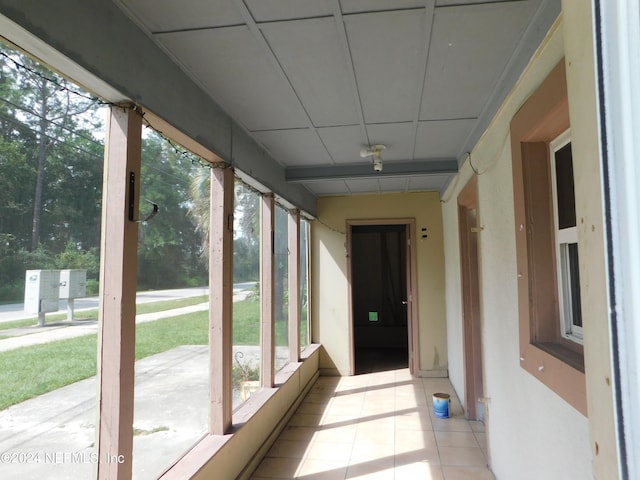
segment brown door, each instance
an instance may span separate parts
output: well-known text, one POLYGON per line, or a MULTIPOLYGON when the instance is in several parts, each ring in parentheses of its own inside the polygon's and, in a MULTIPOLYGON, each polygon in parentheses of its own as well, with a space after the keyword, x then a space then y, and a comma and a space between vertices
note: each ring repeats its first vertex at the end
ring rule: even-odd
POLYGON ((482 400, 484 396, 482 341, 481 326, 479 276, 478 237, 480 230, 477 220, 477 177, 473 177, 464 188, 458 198, 459 228, 461 263, 461 273, 463 304, 464 366, 465 364, 465 410, 467 419, 484 420, 484 404, 482 400))

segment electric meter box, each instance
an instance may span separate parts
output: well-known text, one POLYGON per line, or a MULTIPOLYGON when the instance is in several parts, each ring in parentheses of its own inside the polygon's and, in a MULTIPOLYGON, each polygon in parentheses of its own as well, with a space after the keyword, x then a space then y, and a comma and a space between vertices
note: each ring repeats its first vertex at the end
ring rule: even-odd
POLYGON ((25 312, 33 314, 52 312, 57 312, 59 309, 59 294, 60 274, 60 270, 26 270, 24 308, 25 312))
POLYGON ((86 296, 86 270, 60 270, 59 293, 59 299, 69 299, 82 298, 86 296))

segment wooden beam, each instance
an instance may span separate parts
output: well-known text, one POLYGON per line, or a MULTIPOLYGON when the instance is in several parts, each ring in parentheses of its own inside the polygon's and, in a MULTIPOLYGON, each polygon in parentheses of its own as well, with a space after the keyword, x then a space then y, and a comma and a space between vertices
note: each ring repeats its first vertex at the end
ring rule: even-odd
POLYGON ((300 299, 300 211, 296 209, 289 213, 288 220, 288 238, 289 260, 288 264, 289 312, 289 358, 290 362, 298 362, 300 357, 300 320, 301 316, 300 299))
POLYGON ((232 424, 232 344, 233 270, 233 224, 234 202, 234 174, 232 168, 212 168, 211 179, 210 228, 209 249, 209 267, 210 305, 209 317, 210 373, 210 434, 223 435, 228 432, 232 424))
POLYGON ((97 479, 121 480, 132 479, 134 391, 135 334, 138 224, 130 220, 130 216, 137 220, 138 211, 141 156, 141 115, 131 108, 111 107, 105 151, 101 249, 98 370, 98 388, 99 420, 97 432, 97 453, 100 460, 97 464, 97 479))
POLYGON ((260 279, 261 299, 261 387, 266 388, 272 388, 275 383, 275 350, 274 301, 274 236, 275 202, 273 194, 266 194, 262 196, 261 211, 261 256, 260 279))

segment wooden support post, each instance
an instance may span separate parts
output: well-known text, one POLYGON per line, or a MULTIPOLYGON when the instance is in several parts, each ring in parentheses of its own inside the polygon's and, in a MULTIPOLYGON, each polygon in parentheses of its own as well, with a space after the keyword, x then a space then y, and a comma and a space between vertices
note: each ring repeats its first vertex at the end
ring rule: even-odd
POLYGON ((300 357, 300 329, 301 307, 300 275, 300 211, 296 209, 289 213, 288 222, 288 239, 289 259, 288 263, 289 315, 289 358, 290 362, 298 362, 300 357))
POLYGON ((261 256, 260 280, 261 296, 261 387, 270 389, 275 383, 275 355, 274 294, 274 236, 275 202, 273 194, 266 194, 262 196, 261 211, 261 256))
POLYGON ((134 390, 135 333, 137 270, 138 224, 129 217, 137 218, 138 210, 141 157, 141 115, 130 108, 112 107, 108 127, 104 170, 101 251, 98 359, 98 411, 99 419, 97 433, 97 479, 124 480, 132 478, 134 390))
POLYGON ((209 260, 210 312, 209 320, 210 330, 210 430, 210 434, 223 435, 228 432, 232 424, 232 343, 233 293, 233 225, 234 203, 234 174, 232 168, 213 168, 211 176, 211 188, 209 260))

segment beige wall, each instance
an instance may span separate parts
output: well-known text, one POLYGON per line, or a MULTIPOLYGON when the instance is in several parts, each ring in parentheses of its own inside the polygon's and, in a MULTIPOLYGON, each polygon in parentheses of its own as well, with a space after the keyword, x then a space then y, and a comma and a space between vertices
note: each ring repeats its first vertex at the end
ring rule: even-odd
MULTIPOLYGON (((603 236, 594 73, 589 2, 566 1, 565 11, 471 154, 473 165, 478 172, 479 220, 484 229, 479 236, 481 305, 485 382, 485 393, 488 398, 487 422, 491 466, 498 479, 536 480, 542 478, 556 479, 618 478, 612 408, 612 393, 607 381, 610 376, 603 236), (585 341, 585 355, 589 418, 582 415, 552 391, 520 367, 514 213, 509 124, 515 113, 563 56, 566 60, 576 187, 576 206, 579 226, 581 288, 585 341), (599 455, 595 455, 595 441, 599 444, 599 455)), ((459 252, 458 247, 457 195, 473 173, 467 162, 444 196, 443 213, 446 271, 449 367, 451 379, 460 397, 464 399, 464 384, 459 252)))
POLYGON ((319 199, 317 220, 312 225, 312 311, 313 341, 322 344, 324 349, 320 367, 326 373, 349 374, 350 365, 349 320, 346 220, 374 219, 415 218, 417 231, 416 248, 417 279, 418 287, 419 370, 422 375, 445 375, 447 366, 445 307, 444 298, 444 255, 442 233, 442 222, 439 195, 434 192, 326 197, 319 199), (426 228, 428 237, 421 239, 421 228, 426 228))

